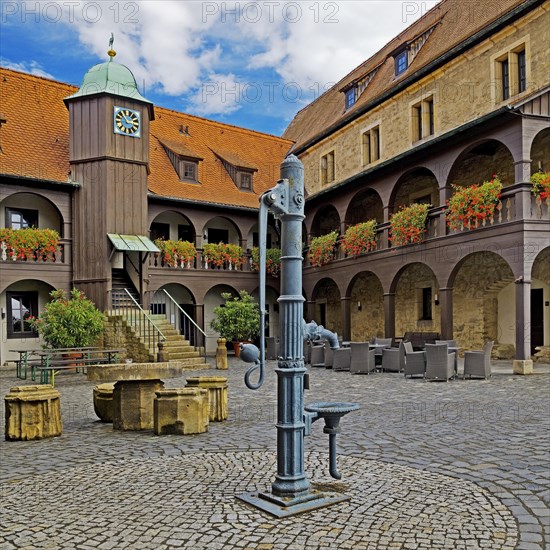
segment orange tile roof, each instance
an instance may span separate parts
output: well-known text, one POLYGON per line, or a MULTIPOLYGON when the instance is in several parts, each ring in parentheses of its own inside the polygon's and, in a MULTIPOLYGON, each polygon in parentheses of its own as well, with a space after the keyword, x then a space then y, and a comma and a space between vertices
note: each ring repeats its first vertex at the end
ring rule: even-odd
MULTIPOLYGON (((286 139, 229 125, 155 106, 155 120, 151 122, 150 139, 150 172, 148 186, 151 193, 161 196, 219 204, 257 208, 259 195, 276 184, 279 177, 279 166, 293 143, 286 139), (214 151, 223 152, 243 165, 257 168, 253 180, 254 192, 238 190, 214 151), (199 184, 181 182, 165 151, 163 144, 177 153, 202 159, 199 163, 199 184)), ((7 120, 0 128, 0 174, 5 174, 67 183, 69 175, 69 112, 62 100, 77 90, 74 86, 0 67, 0 117, 7 120)))
POLYGON ((296 142, 295 149, 299 149, 310 141, 315 140, 332 126, 337 124, 386 93, 401 82, 463 42, 471 36, 514 8, 527 2, 524 0, 443 0, 387 44, 380 50, 337 83, 329 90, 299 112, 285 131, 283 136, 296 142), (395 76, 393 53, 400 47, 420 36, 433 27, 432 32, 407 69, 399 76, 395 76), (341 90, 366 76, 377 67, 376 73, 353 107, 346 112, 344 95, 341 90))

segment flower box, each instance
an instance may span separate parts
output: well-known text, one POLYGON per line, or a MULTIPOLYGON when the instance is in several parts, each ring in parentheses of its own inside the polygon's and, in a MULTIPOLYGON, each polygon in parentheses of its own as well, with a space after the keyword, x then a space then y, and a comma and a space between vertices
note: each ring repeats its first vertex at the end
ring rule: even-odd
POLYGON ((550 199, 550 172, 546 172, 538 171, 532 175, 530 179, 532 184, 532 192, 536 199, 539 204, 550 199))
MULTIPOLYGON (((266 251, 266 273, 276 278, 279 276, 280 272, 281 264, 280 260, 281 254, 281 250, 278 248, 267 248, 266 251)), ((259 271, 259 247, 254 247, 251 252, 251 266, 254 271, 259 271)))
POLYGON ((155 240, 155 244, 160 250, 160 257, 161 265, 165 266, 187 268, 194 267, 194 262, 196 255, 196 249, 194 244, 188 241, 178 241, 159 239, 155 240))
POLYGON ((342 246, 346 254, 353 257, 367 253, 376 248, 376 220, 371 220, 348 227, 344 235, 342 242, 342 246))
POLYGON ((206 267, 208 266, 221 268, 236 269, 240 268, 244 262, 244 253, 242 247, 238 245, 221 243, 207 243, 203 245, 203 257, 206 267))
POLYGON ((493 222, 494 211, 500 200, 502 189, 502 185, 500 179, 495 175, 491 180, 484 182, 480 185, 474 185, 466 187, 453 186, 454 192, 450 200, 447 201, 448 210, 446 215, 448 227, 453 230, 474 229, 481 225, 485 225, 487 221, 493 222))
POLYGON ((0 245, 2 248, 2 256, 13 260, 34 261, 55 261, 59 246, 59 235, 55 230, 30 228, 20 229, 0 228, 0 245))
POLYGON ((413 204, 409 206, 404 206, 397 212, 393 214, 390 220, 390 234, 389 239, 394 247, 409 244, 419 243, 424 239, 426 231, 426 223, 428 211, 431 205, 427 204, 413 204))
POLYGON ((336 246, 338 235, 338 231, 333 231, 326 235, 313 238, 310 243, 308 252, 310 265, 315 267, 319 267, 328 263, 334 259, 336 246))

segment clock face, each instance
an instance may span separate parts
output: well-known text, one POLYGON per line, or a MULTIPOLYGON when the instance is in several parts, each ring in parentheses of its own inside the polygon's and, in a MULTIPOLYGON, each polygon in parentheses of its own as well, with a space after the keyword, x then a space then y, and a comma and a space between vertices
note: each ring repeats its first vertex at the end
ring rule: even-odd
POLYGON ((139 112, 131 109, 119 107, 114 107, 114 133, 135 137, 139 138, 141 133, 140 116, 139 112))

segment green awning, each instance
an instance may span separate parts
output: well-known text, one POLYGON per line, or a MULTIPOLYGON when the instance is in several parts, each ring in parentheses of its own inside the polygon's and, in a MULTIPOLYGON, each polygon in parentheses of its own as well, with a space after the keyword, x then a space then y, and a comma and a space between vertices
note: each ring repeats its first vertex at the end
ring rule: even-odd
POLYGON ((115 249, 119 251, 146 252, 161 252, 158 248, 148 237, 136 235, 107 234, 115 249))

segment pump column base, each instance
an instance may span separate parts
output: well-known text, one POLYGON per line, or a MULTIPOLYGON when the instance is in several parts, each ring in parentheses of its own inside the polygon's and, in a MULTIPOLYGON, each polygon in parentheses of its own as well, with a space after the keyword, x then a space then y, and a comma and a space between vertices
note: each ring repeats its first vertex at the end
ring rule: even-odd
POLYGON ((291 516, 350 500, 351 497, 344 495, 340 493, 311 490, 307 494, 294 498, 283 498, 277 497, 270 493, 246 493, 235 496, 240 500, 275 517, 280 518, 291 516))

